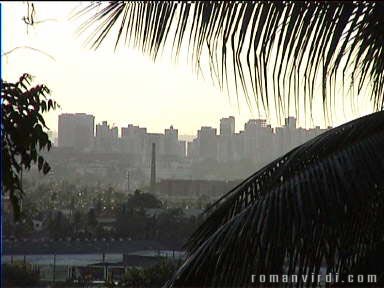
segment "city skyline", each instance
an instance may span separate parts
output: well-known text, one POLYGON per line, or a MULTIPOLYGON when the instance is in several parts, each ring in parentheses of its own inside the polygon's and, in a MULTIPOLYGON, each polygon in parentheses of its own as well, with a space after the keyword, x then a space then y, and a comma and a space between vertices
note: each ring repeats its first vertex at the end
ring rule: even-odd
POLYGON ((159 180, 164 179, 236 180, 247 176, 255 170, 280 157, 295 147, 321 134, 328 130, 319 127, 312 129, 299 128, 295 117, 286 118, 283 126, 274 128, 264 119, 251 119, 244 123, 243 127, 239 132, 235 131, 236 118, 231 116, 218 119, 219 129, 205 125, 198 128, 197 134, 186 141, 179 133, 178 127, 173 126, 167 127, 160 133, 154 133, 146 128, 139 125, 128 124, 121 127, 113 127, 106 121, 97 122, 93 115, 83 113, 71 114, 65 113, 60 115, 60 129, 58 137, 59 144, 47 156, 52 164, 57 177, 78 177, 75 175, 87 175, 92 179, 100 179, 106 176, 105 181, 112 181, 121 188, 127 185, 127 174, 129 170, 131 187, 139 188, 146 183, 150 183, 151 167, 154 150, 156 157, 156 176, 159 180), (72 163, 69 167, 68 161, 72 163))
POLYGON ((156 153, 168 163, 185 159, 189 159, 193 161, 211 160, 221 162, 235 162, 247 159, 259 164, 264 163, 282 155, 297 146, 314 137, 319 135, 328 129, 322 129, 318 126, 313 129, 304 129, 297 126, 297 121, 295 117, 287 117, 283 126, 274 128, 264 119, 250 119, 244 125, 244 129, 236 133, 235 128, 236 119, 232 116, 220 119, 220 129, 209 126, 202 126, 197 132, 196 136, 190 141, 185 141, 179 138, 179 130, 171 125, 169 128, 164 129, 164 133, 150 133, 147 128, 129 124, 125 127, 120 127, 120 135, 118 127, 110 126, 106 120, 96 125, 94 115, 82 113, 68 114, 59 114, 58 148, 74 148, 77 152, 115 153, 133 156, 140 165, 145 165, 151 157, 155 145, 156 153))
MULTIPOLYGON (((119 126, 123 126, 127 124, 125 119, 130 118, 132 123, 139 123, 155 133, 171 125, 178 127, 180 134, 190 135, 203 125, 217 127, 217 119, 223 116, 233 115, 241 122, 245 122, 249 119, 264 117, 263 113, 259 113, 255 104, 251 111, 246 102, 244 95, 228 94, 212 83, 206 59, 202 63, 203 73, 197 76, 185 56, 181 55, 179 62, 173 61, 171 50, 166 47, 155 63, 149 58, 131 47, 120 47, 114 52, 114 39, 107 38, 105 44, 99 50, 94 51, 83 45, 84 37, 76 37, 76 31, 82 21, 68 19, 78 3, 46 3, 35 3, 37 24, 33 27, 29 27, 21 20, 26 12, 26 5, 22 3, 3 3, 3 19, 4 23, 3 36, 7 40, 4 44, 3 78, 7 81, 13 81, 26 71, 35 77, 34 84, 45 84, 52 90, 52 97, 62 106, 59 110, 43 114, 47 124, 52 131, 57 131, 57 116, 61 113, 73 113, 79 110, 95 115, 98 121, 106 120, 119 126)), ((368 114, 370 105, 363 99, 356 106, 359 111, 352 112, 339 109, 333 119, 332 126, 337 126, 353 118, 368 114)), ((301 126, 310 127, 319 125, 323 127, 328 126, 321 112, 315 110, 313 115, 297 115, 301 126)), ((280 124, 275 117, 270 117, 272 127, 280 124)), ((293 115, 294 109, 287 113, 293 115)))
MULTIPOLYGON (((58 119, 56 129, 50 129, 49 131, 52 136, 58 137, 59 120, 61 115, 88 115, 93 116, 94 136, 96 136, 97 125, 107 125, 112 129, 116 128, 117 137, 121 138, 122 134, 122 129, 129 127, 133 127, 142 128, 146 130, 146 132, 151 133, 159 134, 163 133, 170 128, 176 128, 179 132, 178 136, 180 137, 190 138, 190 143, 193 139, 190 137, 197 137, 198 133, 201 128, 206 127, 212 128, 217 130, 217 135, 221 135, 220 131, 222 130, 221 123, 220 121, 224 119, 232 118, 235 120, 233 124, 233 133, 239 133, 243 131, 249 121, 260 121, 264 122, 263 126, 264 125, 268 126, 273 129, 280 128, 286 126, 286 122, 288 118, 296 119, 295 120, 297 124, 297 118, 293 116, 289 116, 284 119, 284 124, 277 126, 273 126, 269 123, 267 119, 263 118, 250 118, 241 124, 239 124, 237 118, 232 115, 223 116, 216 120, 216 125, 203 124, 194 131, 194 133, 180 133, 180 129, 175 125, 171 123, 171 124, 162 128, 155 130, 140 124, 141 123, 134 123, 129 121, 124 125, 117 125, 109 120, 107 119, 100 120, 96 120, 96 116, 90 112, 90 114, 83 112, 76 112, 72 113, 62 113, 58 115, 58 119)), ((332 126, 325 127, 319 125, 308 128, 299 126, 295 127, 298 128, 308 130, 319 128, 322 129, 328 129, 332 127, 332 126)))

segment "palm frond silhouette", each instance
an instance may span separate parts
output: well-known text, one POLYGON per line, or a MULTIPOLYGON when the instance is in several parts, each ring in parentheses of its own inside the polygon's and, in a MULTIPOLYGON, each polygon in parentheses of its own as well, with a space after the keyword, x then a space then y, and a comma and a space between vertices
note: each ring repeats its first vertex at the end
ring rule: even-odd
MULTIPOLYGON (((348 273, 376 273, 378 283, 383 283, 384 271, 379 264, 376 254, 384 256, 383 238, 384 190, 384 89, 384 5, 380 2, 278 1, 200 1, 184 2, 162 1, 115 1, 107 3, 93 2, 78 13, 81 17, 90 15, 80 28, 79 32, 92 31, 87 41, 96 50, 116 26, 116 47, 122 40, 156 59, 169 41, 177 58, 185 44, 195 67, 199 67, 202 54, 208 53, 211 73, 222 88, 228 86, 228 81, 234 81, 236 94, 241 88, 249 104, 252 96, 261 109, 267 112, 275 105, 275 112, 279 115, 288 113, 292 104, 299 112, 299 101, 304 101, 306 114, 313 111, 315 88, 320 84, 323 105, 315 107, 329 114, 335 108, 335 99, 345 97, 355 100, 360 95, 367 95, 372 102, 372 114, 352 121, 329 131, 296 148, 258 171, 225 195, 208 209, 208 217, 187 243, 188 258, 168 283, 168 287, 240 287, 263 285, 251 282, 251 274, 271 274, 294 273, 305 275, 317 274, 323 268, 328 272, 339 273, 342 279, 348 273), (339 82, 349 93, 336 93, 335 88, 339 82)), ((278 286, 317 287, 317 283, 299 281, 278 286)))

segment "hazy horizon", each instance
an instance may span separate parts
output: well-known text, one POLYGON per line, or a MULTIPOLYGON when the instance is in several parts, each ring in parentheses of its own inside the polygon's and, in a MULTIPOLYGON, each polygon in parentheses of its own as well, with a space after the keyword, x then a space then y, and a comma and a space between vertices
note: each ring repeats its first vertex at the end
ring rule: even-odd
MULTIPOLYGON (((163 127, 163 129, 158 131, 153 131, 149 128, 138 123, 128 123, 125 125, 121 126, 111 122, 105 119, 98 121, 95 116, 95 129, 97 124, 102 124, 103 121, 107 121, 107 123, 110 128, 117 127, 118 129, 118 134, 121 138, 121 128, 125 128, 129 125, 133 125, 142 128, 147 128, 147 133, 164 133, 165 129, 169 129, 171 125, 175 129, 180 130, 172 124, 166 127, 163 127)), ((190 142, 197 137, 197 132, 203 127, 207 127, 207 126, 212 128, 217 129, 217 134, 220 135, 220 119, 223 118, 227 118, 234 115, 229 115, 216 120, 217 122, 214 126, 203 125, 194 131, 190 134, 182 134, 178 133, 179 137, 179 140, 186 140, 190 142)), ((245 122, 238 123, 238 122, 235 116, 235 125, 236 127, 235 132, 237 133, 244 130, 244 127, 248 120, 252 120, 254 119, 249 119, 245 122)), ((58 129, 50 129, 51 132, 56 138, 58 134, 58 129)), ((279 125, 271 128, 281 127, 283 125, 279 125)), ((75 112, 72 114, 80 113, 84 113, 82 112, 75 112)), ((298 126, 295 128, 304 128, 299 126, 298 126)), ((266 124, 269 124, 268 120, 266 124)), ((94 115, 90 113, 90 115, 94 115)))
MULTIPOLYGON (((205 71, 204 78, 193 73, 191 66, 183 58, 177 63, 171 59, 169 51, 164 52, 155 63, 147 56, 136 50, 120 46, 115 53, 113 49, 114 37, 107 38, 101 48, 95 51, 83 46, 84 37, 76 37, 75 32, 82 20, 69 20, 68 17, 79 4, 75 2, 45 2, 35 3, 36 12, 35 19, 36 25, 28 28, 21 18, 27 14, 27 4, 22 2, 2 3, 3 29, 3 53, 7 53, 3 58, 3 76, 5 81, 15 81, 21 74, 26 72, 35 76, 35 84, 45 83, 52 91, 52 97, 60 104, 61 108, 44 116, 50 130, 57 131, 57 118, 59 114, 81 112, 95 115, 95 124, 105 120, 119 127, 123 127, 130 123, 148 128, 151 132, 158 133, 172 125, 179 130, 180 135, 194 135, 201 126, 219 127, 219 118, 234 116, 236 120, 236 133, 242 128, 244 123, 250 119, 266 117, 257 113, 255 107, 251 112, 242 94, 238 97, 232 93, 230 98, 212 83, 209 72, 205 71)), ((339 110, 332 123, 324 123, 322 112, 314 111, 314 123, 299 117, 299 126, 306 128, 317 126, 325 127, 329 124, 336 126, 352 119, 369 113, 371 108, 370 103, 362 102, 359 113, 351 114, 339 110)), ((274 127, 282 124, 277 122, 276 117, 272 117, 268 122, 274 127)))

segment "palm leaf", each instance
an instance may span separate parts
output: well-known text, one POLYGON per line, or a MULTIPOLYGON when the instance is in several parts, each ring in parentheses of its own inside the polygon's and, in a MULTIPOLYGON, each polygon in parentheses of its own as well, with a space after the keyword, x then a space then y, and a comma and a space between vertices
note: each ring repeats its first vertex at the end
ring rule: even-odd
POLYGON ((265 167, 247 179, 215 203, 207 212, 209 216, 202 226, 196 231, 187 244, 188 254, 187 260, 168 284, 168 287, 202 287, 206 286, 225 287, 251 286, 251 274, 304 274, 310 277, 312 273, 318 274, 322 265, 329 272, 343 274, 352 272, 376 248, 383 245, 384 229, 384 177, 384 112, 378 112, 333 129, 298 147, 265 167))
MULTIPOLYGON (((235 92, 243 91, 250 106, 252 93, 258 109, 267 112, 275 110, 278 115, 288 114, 292 105, 299 111, 300 100, 304 99, 304 109, 312 109, 315 98, 315 87, 320 84, 324 112, 330 115, 336 106, 336 97, 352 96, 355 101, 359 94, 370 95, 373 110, 384 110, 384 48, 384 4, 377 2, 345 2, 307 1, 303 2, 205 1, 186 2, 158 1, 134 2, 117 1, 108 3, 94 2, 78 14, 92 14, 80 28, 80 32, 93 29, 87 42, 97 49, 115 25, 118 29, 116 47, 124 33, 128 43, 157 59, 158 54, 170 42, 177 58, 186 44, 195 69, 199 71, 204 53, 208 53, 211 74, 221 88, 233 89, 228 79, 233 79, 235 92), (350 93, 336 94, 335 89, 339 81, 350 93)), ((196 231, 187 244, 188 258, 168 284, 169 287, 190 286, 251 286, 251 274, 317 274, 322 266, 329 272, 348 273, 360 271, 372 264, 372 253, 383 250, 383 229, 384 185, 382 175, 384 164, 384 112, 378 112, 331 130, 284 155, 251 176, 224 196, 207 211, 209 216, 204 224, 196 231)), ((379 275, 383 278, 383 271, 379 270, 379 275)), ((298 288, 306 283, 297 283, 298 288)))
POLYGON ((208 53, 211 73, 221 88, 228 87, 228 75, 234 80, 236 94, 240 85, 249 105, 251 105, 250 94, 254 95, 257 105, 266 112, 272 111, 273 102, 278 115, 288 114, 290 106, 294 105, 298 114, 301 97, 305 102, 305 110, 308 105, 311 111, 314 100, 315 87, 320 83, 324 111, 328 113, 335 107, 335 83, 340 82, 348 88, 352 93, 337 94, 337 97, 351 95, 353 100, 363 92, 370 93, 374 110, 382 110, 384 105, 384 49, 384 4, 379 2, 281 1, 263 2, 247 1, 193 1, 185 2, 163 1, 118 1, 102 2, 93 2, 78 12, 78 16, 87 17, 79 29, 80 34, 91 29, 87 42, 95 49, 103 42, 113 28, 117 26, 116 46, 122 39, 122 35, 126 34, 125 41, 156 59, 160 51, 170 42, 177 56, 184 45, 188 46, 189 56, 193 59, 194 67, 198 72, 203 53, 208 53))

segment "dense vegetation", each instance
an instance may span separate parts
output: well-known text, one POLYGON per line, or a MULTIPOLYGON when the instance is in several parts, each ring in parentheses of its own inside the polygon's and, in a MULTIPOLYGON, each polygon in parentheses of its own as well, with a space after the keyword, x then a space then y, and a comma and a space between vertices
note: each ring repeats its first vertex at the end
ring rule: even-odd
POLYGON ((39 184, 34 187, 29 187, 23 203, 26 215, 18 223, 13 223, 13 219, 5 216, 4 227, 4 232, 7 237, 26 238, 30 237, 59 239, 66 237, 84 239, 113 237, 114 238, 130 238, 136 240, 150 239, 162 241, 180 247, 191 234, 199 222, 199 218, 186 216, 181 208, 174 208, 166 207, 156 196, 136 190, 134 194, 127 195, 110 186, 80 186, 65 182, 39 184), (35 220, 41 221, 43 226, 41 231, 34 231, 33 224, 35 220), (107 228, 101 223, 103 218, 113 219, 107 228))

